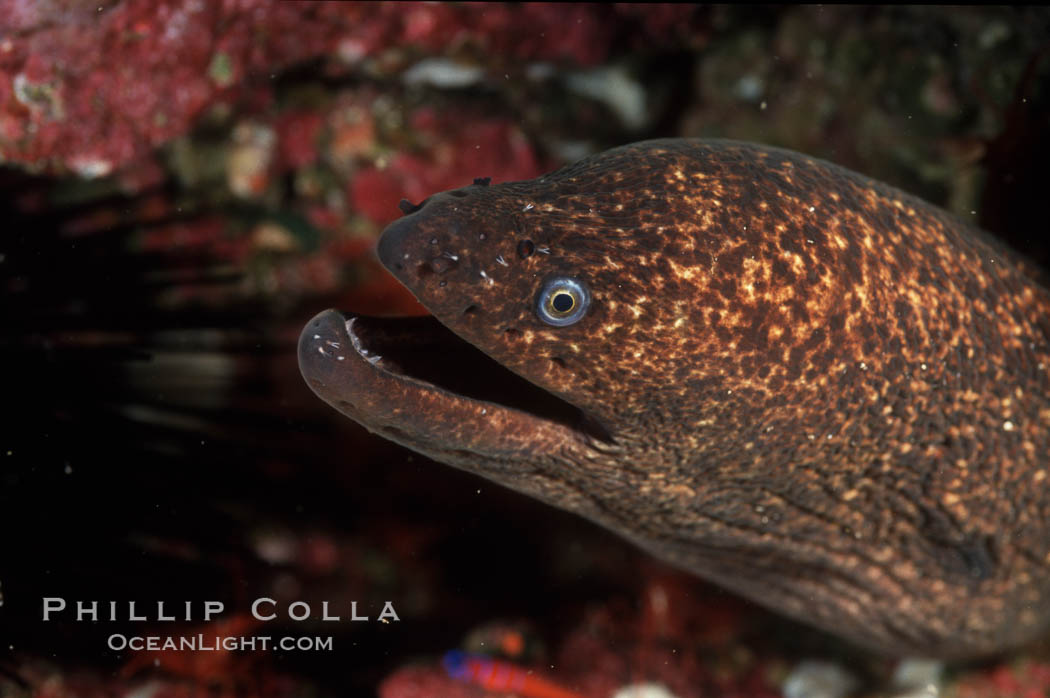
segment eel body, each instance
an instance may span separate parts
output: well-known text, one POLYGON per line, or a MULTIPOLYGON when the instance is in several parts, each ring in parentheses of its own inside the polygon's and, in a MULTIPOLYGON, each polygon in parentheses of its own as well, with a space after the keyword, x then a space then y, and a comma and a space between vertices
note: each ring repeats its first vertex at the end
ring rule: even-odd
POLYGON ((731 141, 669 139, 643 142, 610 150, 531 181, 489 185, 485 179, 412 205, 384 232, 378 248, 381 261, 433 313, 433 317, 382 320, 325 310, 305 327, 298 352, 302 374, 319 397, 374 432, 424 454, 595 520, 659 557, 776 610, 881 652, 952 658, 987 654, 1019 645, 1046 630, 1050 615, 1050 296, 1032 266, 968 224, 908 194, 826 162, 788 151, 731 141))

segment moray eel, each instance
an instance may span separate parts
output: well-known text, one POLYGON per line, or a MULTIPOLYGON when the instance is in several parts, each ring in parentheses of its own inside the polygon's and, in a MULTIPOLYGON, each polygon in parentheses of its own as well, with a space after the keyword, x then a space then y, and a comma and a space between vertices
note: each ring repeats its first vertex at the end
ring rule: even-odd
POLYGON ((1039 283, 1039 271, 974 227, 908 194, 826 162, 789 151, 730 141, 655 140, 612 149, 534 180, 488 186, 487 180, 430 197, 387 228, 377 245, 380 260, 433 313, 433 317, 379 319, 325 310, 307 324, 298 346, 301 372, 318 396, 370 430, 441 462, 459 467, 607 526, 656 556, 768 607, 881 653, 959 658, 992 653, 1018 645, 1046 630, 1050 616, 1050 293, 1039 283))

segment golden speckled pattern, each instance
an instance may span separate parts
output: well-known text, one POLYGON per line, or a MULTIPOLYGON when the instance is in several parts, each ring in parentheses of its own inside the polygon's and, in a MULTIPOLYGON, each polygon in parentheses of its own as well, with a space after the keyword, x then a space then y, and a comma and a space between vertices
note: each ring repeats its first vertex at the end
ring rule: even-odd
MULTIPOLYGON (((593 518, 659 556, 766 605, 872 648, 896 654, 969 656, 1013 646, 1045 629, 1050 616, 1050 296, 1012 253, 952 216, 896 189, 798 153, 729 141, 660 140, 619 147, 532 181, 467 188, 434 196, 389 228, 380 243, 380 258, 446 326, 504 366, 579 408, 608 434, 608 440, 539 433, 526 448, 443 452, 440 438, 402 438, 408 446, 593 518), (535 297, 544 280, 565 275, 585 281, 594 296, 587 316, 571 327, 549 327, 535 313, 535 297)), ((448 441, 461 437, 439 404, 417 419, 446 425, 448 441)))

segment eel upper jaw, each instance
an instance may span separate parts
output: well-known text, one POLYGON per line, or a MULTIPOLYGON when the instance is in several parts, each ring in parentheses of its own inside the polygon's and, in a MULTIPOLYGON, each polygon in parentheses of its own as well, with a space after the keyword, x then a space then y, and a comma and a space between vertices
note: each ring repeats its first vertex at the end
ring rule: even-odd
POLYGON ((370 430, 436 459, 477 470, 504 471, 534 460, 538 454, 569 454, 589 451, 612 437, 598 430, 575 408, 510 372, 458 337, 432 317, 406 318, 371 318, 326 309, 308 322, 301 334, 298 347, 299 367, 310 388, 325 402, 370 430), (526 409, 504 403, 504 394, 527 392, 526 409))

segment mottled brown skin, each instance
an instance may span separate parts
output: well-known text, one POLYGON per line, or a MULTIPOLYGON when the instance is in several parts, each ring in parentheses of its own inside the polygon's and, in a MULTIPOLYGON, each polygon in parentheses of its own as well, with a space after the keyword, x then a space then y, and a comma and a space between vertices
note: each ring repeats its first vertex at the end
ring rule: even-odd
MULTIPOLYGON (((419 341, 428 355, 453 359, 465 348, 425 318, 397 342, 394 325, 357 317, 350 328, 334 310, 321 314, 305 329, 299 351, 302 371, 318 395, 369 428, 440 461, 464 468, 605 525, 654 554, 772 608, 884 653, 952 657, 980 655, 1015 646, 1044 631, 1050 619, 1050 296, 1019 259, 965 223, 907 194, 825 162, 783 150, 727 141, 659 140, 613 149, 532 181, 464 188, 432 197, 387 229, 379 245, 380 259, 446 327, 511 371, 579 409, 570 414, 530 410, 446 389, 439 370, 410 377, 398 352, 419 341), (553 275, 575 276, 589 284, 594 300, 585 318, 570 327, 549 327, 536 316, 535 301, 541 282, 553 275), (533 242, 532 255, 518 254, 521 240, 533 242), (330 343, 349 349, 338 360, 330 343)), ((497 379, 480 359, 451 370, 497 379)))

